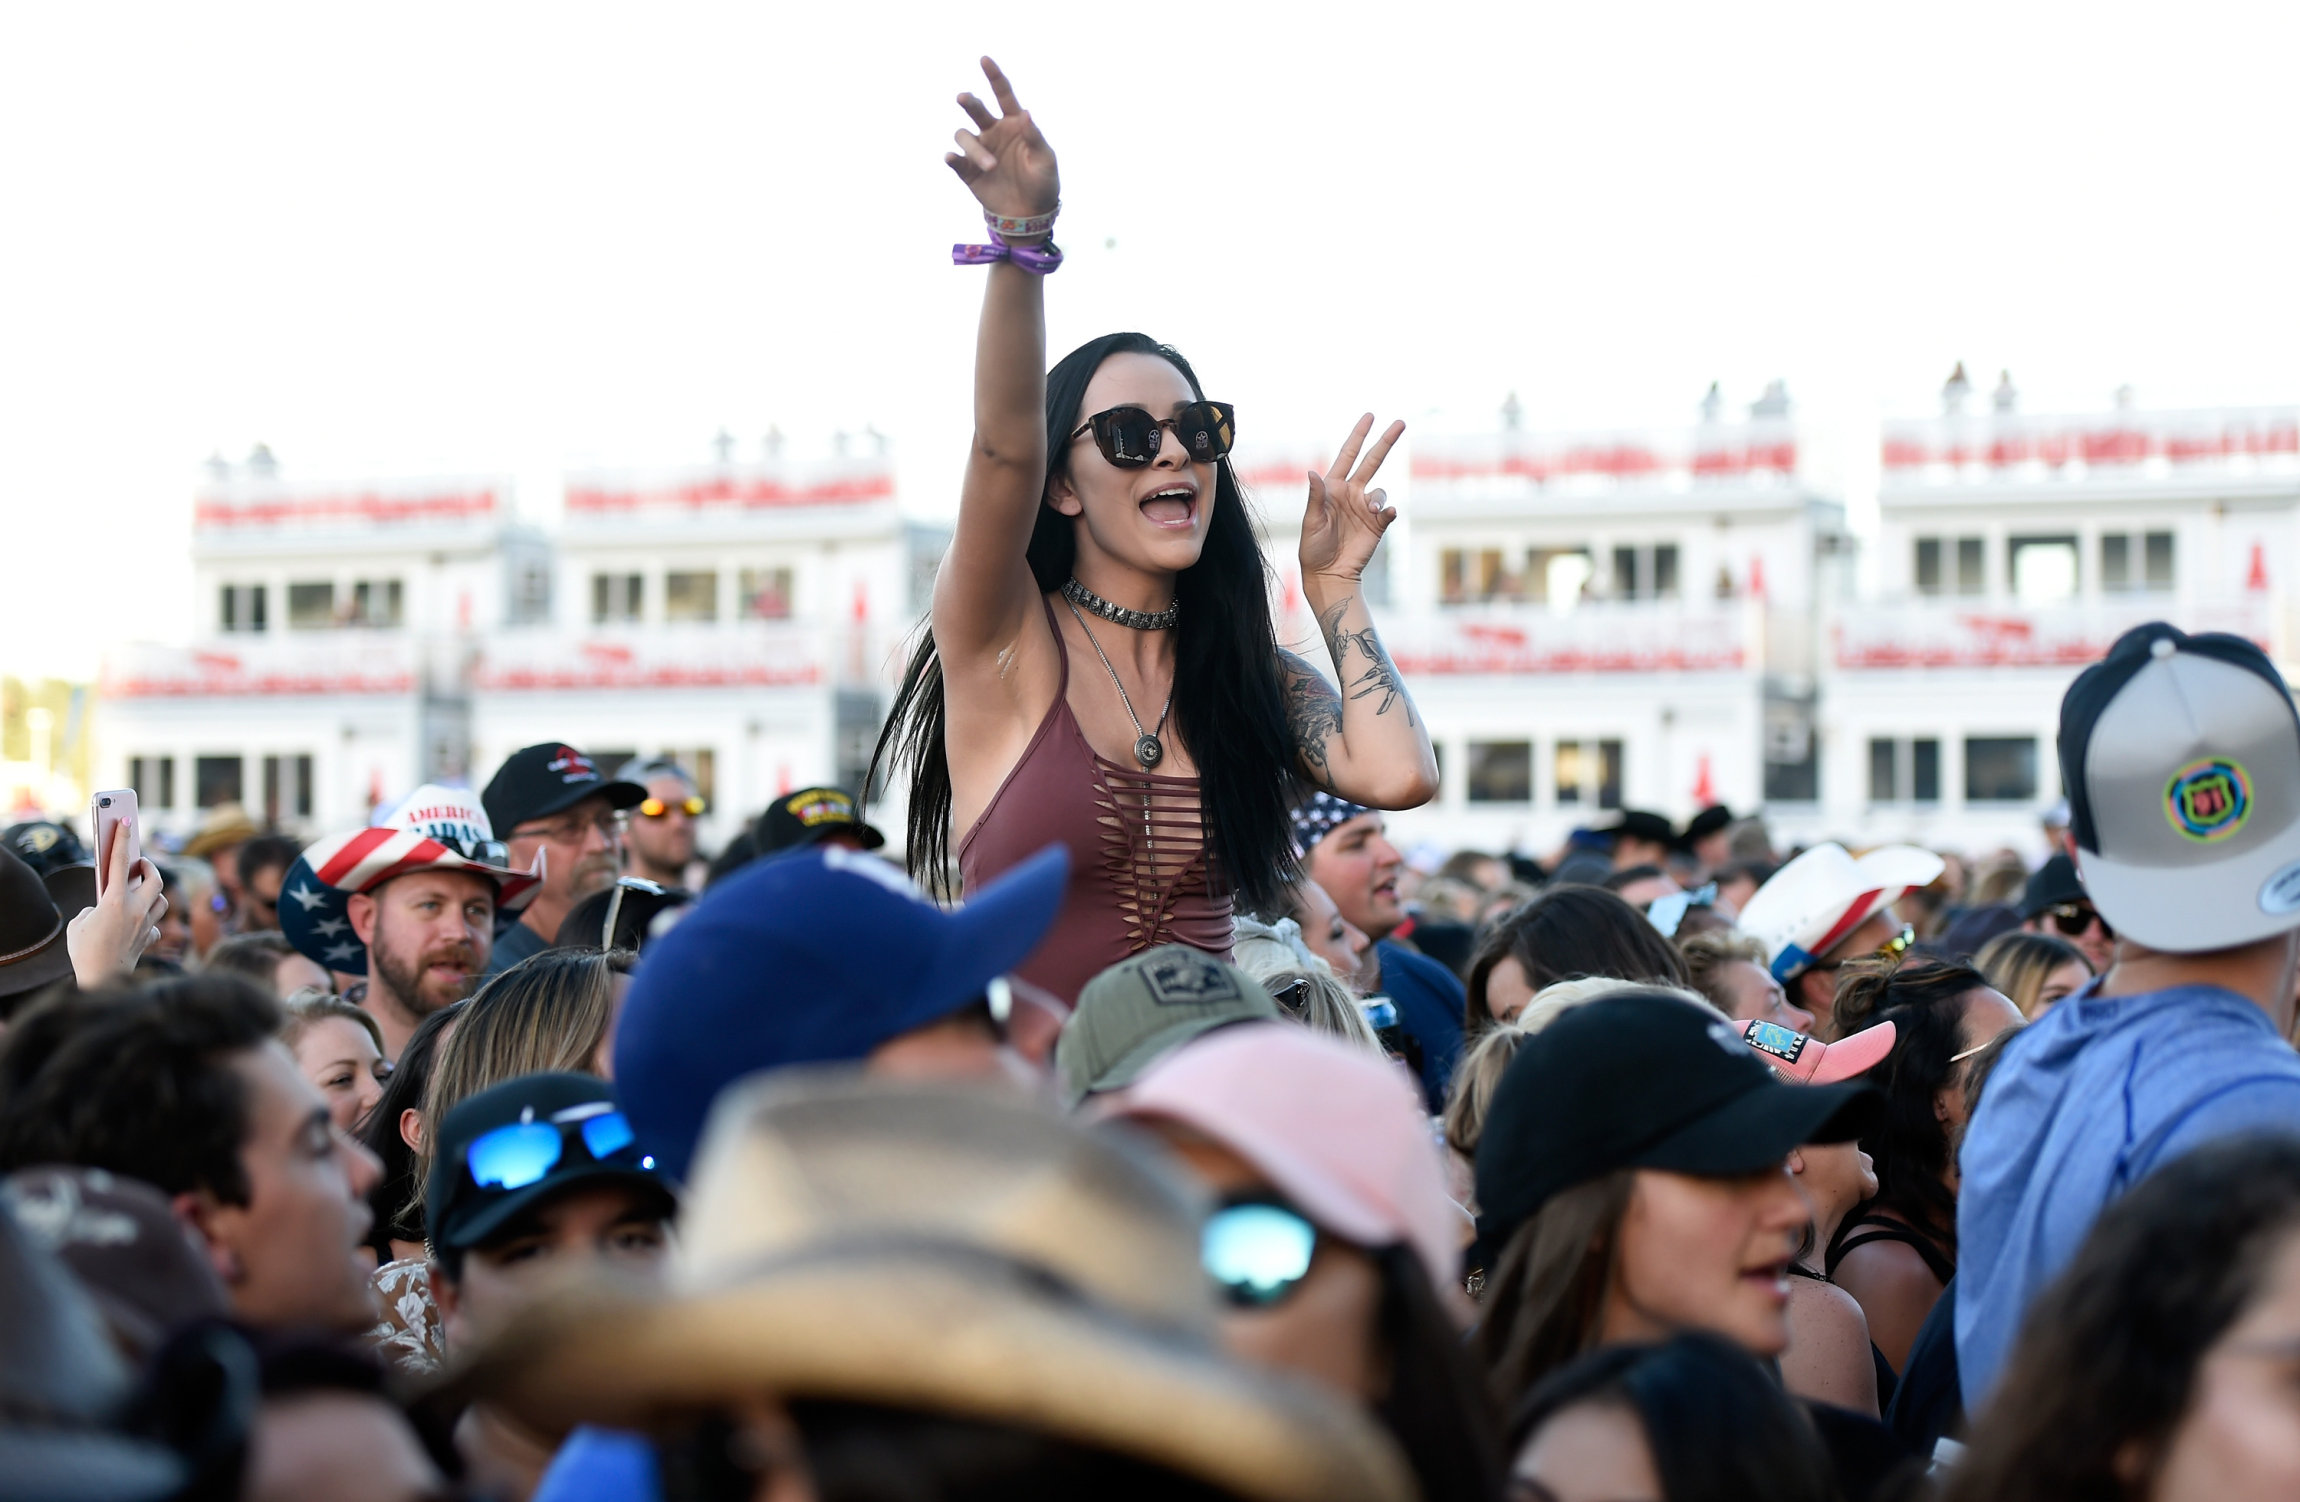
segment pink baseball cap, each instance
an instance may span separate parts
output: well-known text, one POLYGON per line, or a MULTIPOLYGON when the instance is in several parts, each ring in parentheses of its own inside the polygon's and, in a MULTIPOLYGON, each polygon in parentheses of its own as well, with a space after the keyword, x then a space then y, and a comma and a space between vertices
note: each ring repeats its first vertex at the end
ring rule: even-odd
POLYGON ((1742 1039, 1784 1078, 1799 1084, 1829 1084, 1853 1078, 1880 1064, 1890 1052, 1896 1037, 1895 1024, 1888 1020, 1830 1044, 1770 1022, 1752 1020, 1742 1025, 1742 1039))
POLYGON ((1251 1164, 1314 1224, 1365 1249, 1405 1242, 1419 1255, 1441 1300, 1460 1288, 1459 1267, 1468 1221, 1447 1195, 1437 1145, 1415 1087, 1387 1061, 1296 1025, 1246 1023, 1203 1036, 1170 1053, 1128 1087, 1109 1096, 1104 1116, 1171 1119, 1201 1132, 1251 1164))

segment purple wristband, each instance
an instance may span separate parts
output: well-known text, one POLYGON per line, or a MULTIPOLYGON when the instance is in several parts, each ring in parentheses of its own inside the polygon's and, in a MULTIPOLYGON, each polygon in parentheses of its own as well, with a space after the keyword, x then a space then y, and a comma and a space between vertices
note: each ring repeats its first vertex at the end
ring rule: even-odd
POLYGON ((1042 246, 1009 245, 1002 242, 990 245, 953 245, 953 262, 957 265, 986 265, 1005 261, 1024 271, 1043 276, 1057 270, 1063 262, 1063 253, 1051 241, 1042 246))

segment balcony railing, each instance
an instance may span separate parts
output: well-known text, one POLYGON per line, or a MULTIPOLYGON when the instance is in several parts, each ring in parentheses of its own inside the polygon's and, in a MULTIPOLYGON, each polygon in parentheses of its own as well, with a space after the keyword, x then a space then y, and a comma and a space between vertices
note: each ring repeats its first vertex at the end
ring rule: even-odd
POLYGON ((2246 637, 2274 653, 2278 648, 2278 608, 2267 595, 2193 604, 2161 596, 2122 602, 2076 603, 2049 606, 1989 605, 1945 601, 1853 606, 1830 625, 1830 658, 1838 670, 2013 667, 2078 668, 2100 659, 2125 630, 2161 618, 2190 631, 2219 630, 2246 637))

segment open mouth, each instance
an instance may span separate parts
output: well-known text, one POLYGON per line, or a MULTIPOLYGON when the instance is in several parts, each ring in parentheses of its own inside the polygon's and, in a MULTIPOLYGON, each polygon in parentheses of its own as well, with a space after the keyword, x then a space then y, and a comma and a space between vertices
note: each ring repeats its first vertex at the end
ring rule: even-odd
POLYGON ((1138 504, 1142 512, 1154 525, 1185 530, 1194 524, 1197 494, 1193 487, 1181 484, 1167 486, 1143 498, 1138 504))
POLYGON ((1775 1300, 1786 1301, 1788 1295, 1789 1261, 1785 1259, 1742 1270, 1742 1279, 1761 1289, 1775 1300))

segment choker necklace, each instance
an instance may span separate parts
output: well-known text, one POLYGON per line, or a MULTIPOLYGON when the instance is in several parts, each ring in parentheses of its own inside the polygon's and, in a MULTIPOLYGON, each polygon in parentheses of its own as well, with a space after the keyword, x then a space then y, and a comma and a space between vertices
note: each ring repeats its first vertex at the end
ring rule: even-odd
POLYGON ((1073 603, 1070 607, 1098 657, 1105 667, 1138 734, 1132 753, 1145 770, 1155 767, 1163 759, 1164 751, 1158 732, 1162 731, 1172 704, 1171 688, 1154 730, 1145 731, 1113 666, 1073 603))
POLYGON ((1094 593, 1073 576, 1062 585, 1061 592, 1068 601, 1116 624, 1139 631, 1171 630, 1178 622, 1179 610, 1178 600, 1162 611, 1142 612, 1118 605, 1094 593))

